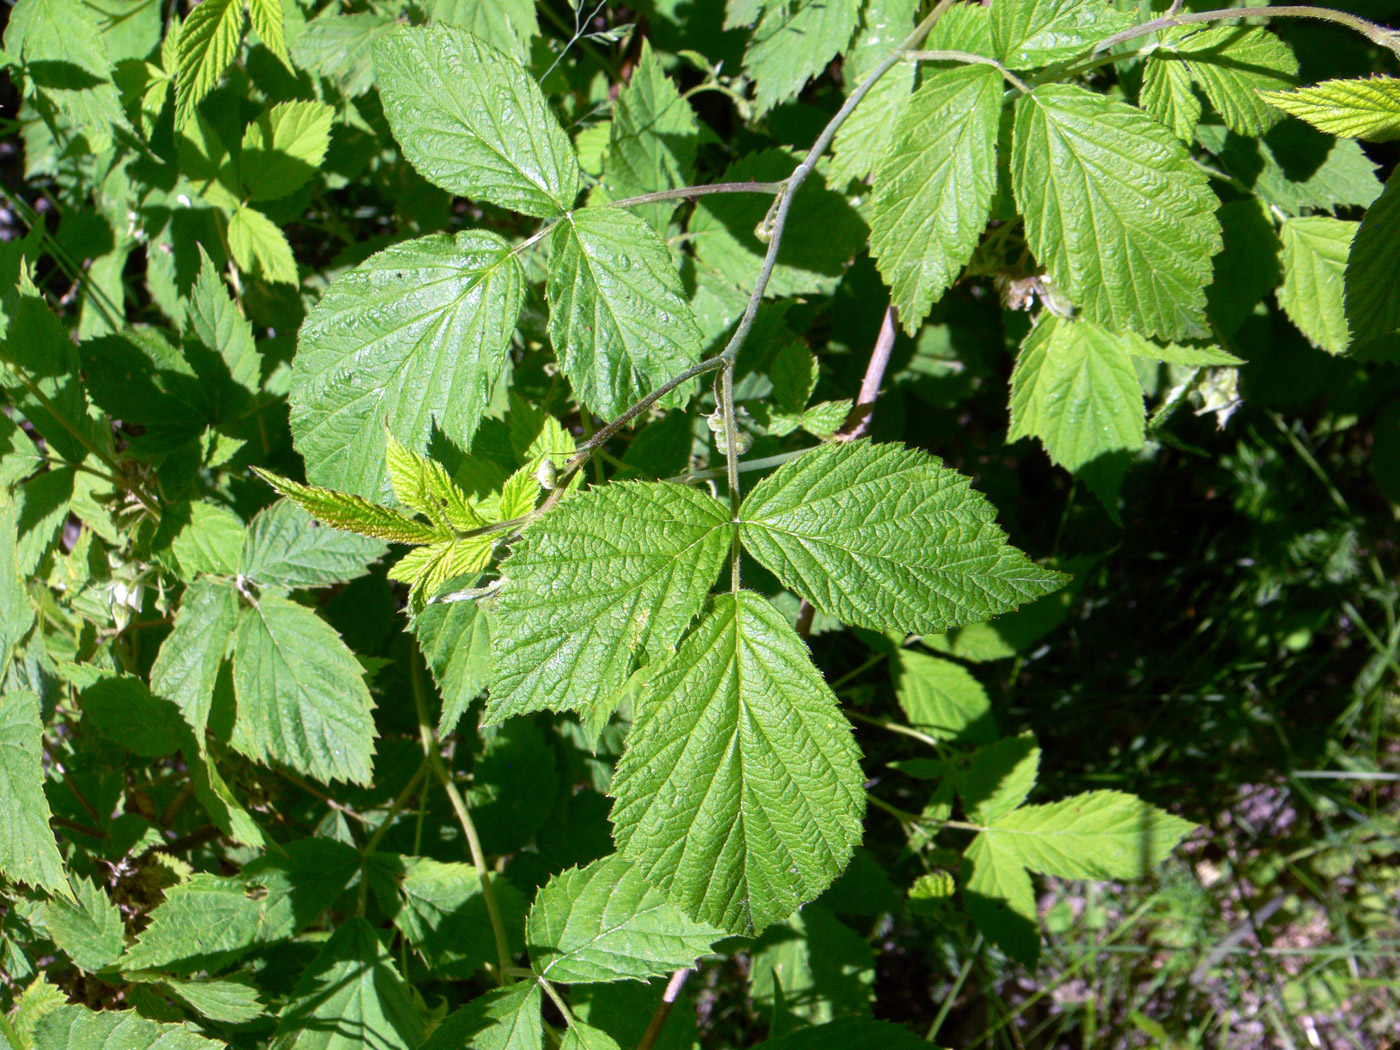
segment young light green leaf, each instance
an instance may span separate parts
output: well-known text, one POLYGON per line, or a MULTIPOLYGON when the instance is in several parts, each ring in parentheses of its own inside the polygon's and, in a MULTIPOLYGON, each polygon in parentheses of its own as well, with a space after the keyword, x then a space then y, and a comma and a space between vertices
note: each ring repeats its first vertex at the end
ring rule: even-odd
POLYGON ((527 922, 527 947, 533 968, 542 978, 561 983, 587 983, 660 976, 691 965, 725 934, 719 928, 694 922, 647 882, 636 867, 621 855, 612 855, 581 868, 572 868, 555 876, 538 892, 527 922))
POLYGON ((86 878, 75 877, 72 883, 75 895, 71 898, 57 897, 43 903, 41 914, 55 945, 83 970, 94 973, 113 963, 121 956, 124 946, 124 926, 120 912, 103 890, 86 878))
POLYGON ((293 434, 311 482, 375 499, 388 497, 384 427, 409 448, 425 448, 434 423, 453 440, 469 446, 502 369, 524 296, 524 275, 508 244, 495 233, 479 230, 431 236, 393 245, 335 280, 302 325, 292 372, 291 419, 293 434))
POLYGON ((342 924, 332 935, 292 991, 291 1001, 281 1014, 269 1050, 401 1050, 418 1050, 424 1039, 423 1025, 411 995, 374 929, 362 916, 342 924))
POLYGON ((196 105, 212 90, 233 60, 241 43, 244 25, 244 5, 242 0, 201 0, 187 14, 180 30, 178 49, 178 70, 176 80, 176 128, 182 128, 194 117, 196 105))
POLYGON ((178 974, 225 969, 272 935, 284 933, 273 923, 277 917, 272 896, 250 894, 243 881, 198 872, 186 881, 165 891, 165 900, 150 912, 150 922, 119 962, 123 971, 160 970, 178 974))
POLYGON ((1184 62, 1158 61, 1149 58, 1146 65, 1138 101, 1143 110, 1170 129, 1177 138, 1189 144, 1194 140, 1194 135, 1203 107, 1193 88, 1190 70, 1184 62))
POLYGON ((574 148, 555 118, 536 83, 514 59, 467 32, 446 24, 429 27, 403 27, 373 44, 380 96, 392 130, 405 156, 425 178, 453 194, 474 198, 533 216, 554 216, 569 209, 578 194, 580 176, 574 148))
POLYGON ((1129 354, 1135 357, 1168 363, 1199 367, 1234 367, 1246 363, 1241 359, 1226 352, 1213 344, 1196 344, 1158 343, 1129 332, 1119 333, 1129 354))
MULTIPOLYGON (((331 106, 321 102, 295 101, 276 104, 261 114, 244 132, 239 162, 239 170, 250 201, 272 200, 293 192, 310 179, 322 163, 329 144, 334 111, 331 106)), ((253 9, 263 2, 276 3, 280 0, 254 0, 253 9)))
POLYGON ((538 982, 528 981, 488 992, 446 1017, 423 1046, 421 1050, 461 1050, 464 1046, 475 1050, 542 1050, 544 1044, 541 1011, 542 993, 538 982))
POLYGON ((1348 258, 1360 224, 1319 215, 1287 219, 1279 230, 1283 246, 1284 283, 1278 290, 1279 303, 1292 321, 1312 344, 1332 354, 1345 353, 1351 342, 1344 297, 1344 276, 1348 258))
POLYGON ((670 648, 701 607, 729 549, 733 530, 728 509, 704 491, 671 483, 620 482, 573 497, 530 528, 500 568, 508 582, 491 607, 491 640, 495 673, 485 718, 488 723, 530 711, 583 709, 610 700, 632 672, 640 655, 654 659, 670 648))
POLYGON ((1149 56, 1144 92, 1156 66, 1180 66, 1201 89, 1230 130, 1245 136, 1260 136, 1276 124, 1281 115, 1260 96, 1293 85, 1299 66, 1289 46, 1272 33, 1257 27, 1216 25, 1200 30, 1185 26, 1167 34, 1161 46, 1149 56))
POLYGON ((1365 345, 1400 328, 1400 283, 1394 279, 1400 271, 1400 180, 1393 172, 1381 197, 1367 211, 1353 239, 1344 274, 1346 315, 1355 343, 1365 345))
POLYGON ((1086 793, 1051 804, 1022 807, 993 820, 982 833, 994 839, 998 848, 1017 858, 1025 867, 1040 873, 1067 878, 1120 879, 1144 877, 1163 861, 1194 825, 1123 792, 1102 790, 1086 793))
POLYGON ((62 858, 49 825, 51 813, 44 789, 39 698, 32 692, 22 690, 0 694, 0 811, 8 815, 0 823, 0 872, 8 878, 66 897, 71 896, 62 858))
POLYGON ((429 605, 413 618, 411 626, 441 694, 442 706, 437 731, 439 738, 445 739, 452 733, 469 705, 492 680, 492 663, 488 617, 479 602, 461 601, 429 605))
POLYGON ((225 1050, 225 1044, 202 1037, 183 1024, 162 1023, 145 1018, 132 1011, 93 1011, 81 1006, 65 1004, 44 1016, 36 1025, 33 1050, 168 1050, 225 1050))
POLYGON ((371 503, 362 497, 318 487, 304 485, 254 466, 252 470, 279 493, 299 506, 313 518, 334 528, 395 543, 422 544, 434 542, 440 538, 439 530, 391 508, 371 503))
POLYGON ((364 682, 362 668, 336 632, 313 611, 275 594, 263 594, 256 603, 240 611, 234 654, 233 673, 238 708, 231 741, 234 748, 255 759, 279 761, 322 782, 342 780, 360 784, 370 784, 375 729, 372 714, 374 703, 364 682))
POLYGON ((1205 336, 1204 288, 1211 275, 1211 257, 1222 245, 1214 194, 1180 142, 1140 110, 1078 86, 1050 84, 1017 100, 1012 163, 1013 187, 1032 251, 1054 280, 1082 308, 1087 319, 1114 328, 1129 328, 1170 339, 1205 336))
MULTIPOLYGON (((597 207, 575 210, 559 223, 552 235, 547 295, 550 306, 549 334, 561 367, 582 403, 602 415, 613 416, 697 360, 704 340, 667 247, 654 230, 638 217, 618 208, 597 207)), ((662 400, 662 406, 681 405, 694 388, 682 387, 662 400)))
MULTIPOLYGON (((238 266, 244 273, 275 283, 298 284, 297 266, 288 241, 281 228, 259 210, 245 204, 237 209, 229 220, 228 231, 229 250, 238 266)), ((201 0, 206 4, 213 0, 201 0)))
POLYGON ((695 919, 736 933, 753 934, 819 895, 844 867, 860 837, 865 800, 858 748, 833 696, 786 617, 758 593, 721 594, 647 688, 612 783, 614 837, 620 852, 636 864, 645 878, 695 919))
POLYGON ((740 508, 740 529, 745 546, 788 587, 823 611, 848 623, 874 628, 929 633, 989 618, 1061 587, 1064 575, 1036 566, 1007 541, 994 519, 995 510, 964 476, 944 466, 936 457, 895 444, 873 444, 863 440, 823 445, 786 464, 756 486, 740 508))
POLYGON ((973 742, 991 741, 997 737, 997 727, 991 711, 990 699, 977 679, 961 665, 908 649, 896 650, 892 672, 896 695, 910 725, 935 738, 973 742))
POLYGON ((1070 58, 1088 51, 1094 43, 1132 24, 1133 16, 1099 0, 998 0, 991 7, 991 34, 997 57, 1013 68, 1028 68, 1070 58))
POLYGON ((897 121, 886 157, 875 175, 870 246, 882 276, 889 285, 905 331, 912 335, 920 328, 932 304, 951 286, 973 253, 987 222, 997 181, 996 142, 1004 83, 996 71, 986 65, 969 65, 930 76, 903 108, 897 121))
POLYGON ((409 584, 410 607, 414 613, 421 611, 432 597, 437 595, 448 581, 458 577, 478 575, 489 563, 495 542, 495 536, 487 534, 444 540, 416 548, 407 554, 388 571, 388 578, 409 584))
POLYGON ((175 617, 173 630, 163 643, 151 671, 151 688, 153 692, 175 702, 198 740, 202 742, 210 711, 219 670, 238 622, 238 602, 235 590, 225 582, 210 579, 197 579, 188 586, 175 617))
POLYGON ((985 833, 977 835, 964 854, 963 904, 978 929, 1012 958, 1028 967, 1036 965, 1040 948, 1038 917, 1033 885, 1020 859, 993 836, 985 833))
POLYGON ((440 531, 440 538, 451 536, 453 531, 471 531, 485 527, 488 523, 468 497, 455 483, 442 465, 405 447, 390 434, 386 436, 386 467, 395 496, 399 502, 429 518, 440 531))
POLYGON ((252 28, 264 45, 285 65, 291 68, 291 62, 287 51, 282 0, 249 0, 249 14, 252 28))
POLYGON ((1015 737, 1003 738, 975 751, 967 767, 956 770, 953 778, 965 811, 972 820, 981 823, 989 823, 1022 805, 1037 779, 1041 753, 1032 734, 1025 734, 1015 737))
POLYGON ((451 25, 466 30, 492 46, 517 58, 523 64, 527 64, 531 39, 540 33, 534 0, 427 0, 425 6, 430 23, 451 25))
POLYGON ((810 78, 819 74, 849 43, 858 21, 860 5, 858 0, 796 0, 791 3, 766 4, 745 53, 743 69, 756 83, 755 104, 758 113, 764 113, 795 95, 810 78))
POLYGON ((1335 79, 1291 91, 1268 91, 1261 94, 1265 101, 1329 134, 1373 141, 1387 141, 1400 137, 1400 79, 1389 77, 1374 77, 1362 79, 1335 79))
POLYGON ((386 554, 386 547, 379 540, 317 525, 309 513, 294 501, 280 501, 258 513, 248 527, 238 572, 261 586, 283 587, 288 589, 327 586, 352 580, 367 572, 371 564, 386 554))

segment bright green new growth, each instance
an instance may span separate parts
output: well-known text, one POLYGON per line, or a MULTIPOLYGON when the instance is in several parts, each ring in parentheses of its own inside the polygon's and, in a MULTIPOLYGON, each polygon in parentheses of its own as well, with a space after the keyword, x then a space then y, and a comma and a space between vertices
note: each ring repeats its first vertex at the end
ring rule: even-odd
POLYGON ((1166 35, 1163 44, 1148 57, 1140 101, 1147 112, 1169 126, 1180 139, 1190 142, 1202 109, 1192 90, 1192 82, 1199 86, 1229 129, 1246 137, 1263 135, 1282 116, 1266 102, 1281 88, 1290 87, 1299 68, 1288 45, 1261 27, 1216 26, 1207 28, 1182 27, 1166 35))
POLYGON ((1271 91, 1261 94, 1265 101, 1329 134, 1375 141, 1386 141, 1400 137, 1400 80, 1392 77, 1375 77, 1366 79, 1324 81, 1315 85, 1291 91, 1271 91))
POLYGON ((1345 353, 1351 341, 1344 300, 1344 274, 1358 224, 1320 215, 1287 219, 1280 229, 1284 255, 1284 283, 1278 291, 1279 303, 1296 326, 1315 346, 1334 354, 1345 353))

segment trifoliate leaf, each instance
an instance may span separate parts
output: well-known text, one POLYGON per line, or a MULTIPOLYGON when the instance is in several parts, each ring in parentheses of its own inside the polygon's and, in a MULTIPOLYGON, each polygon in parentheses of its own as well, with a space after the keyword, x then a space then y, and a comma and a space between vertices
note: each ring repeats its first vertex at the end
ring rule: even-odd
POLYGON ((44 791, 39 700, 32 692, 23 690, 0 694, 0 811, 7 815, 0 823, 0 872, 8 878, 67 897, 71 895, 61 857, 49 824, 51 813, 44 791))
MULTIPOLYGON (((275 283, 298 284, 298 274, 296 263, 284 231, 261 211, 246 204, 239 207, 229 220, 228 231, 229 250, 238 266, 245 273, 275 283)), ((201 0, 206 3, 212 0, 201 0)))
POLYGON ((119 963, 124 971, 159 970, 180 974, 204 970, 215 972, 231 965, 249 951, 273 937, 285 934, 274 896, 252 894, 241 880, 200 873, 165 891, 165 900, 150 912, 150 922, 119 963))
POLYGON ((846 622, 876 629, 929 633, 990 618, 1060 587, 1065 576, 1033 565, 1022 552, 1008 545, 991 506, 966 477, 946 467, 936 457, 895 444, 872 444, 865 440, 824 445, 780 467, 751 491, 740 509, 740 530, 746 548, 787 586, 821 610, 846 622))
POLYGON ((475 1050, 542 1050, 544 1044, 541 1011, 542 992, 538 982, 528 981, 488 992, 446 1017, 421 1050, 461 1050, 464 1046, 475 1050))
POLYGON ((283 1010, 269 1050, 401 1050, 417 1050, 423 1044, 424 1028, 411 994, 374 929, 363 917, 343 923, 332 935, 292 991, 291 1001, 283 1010))
POLYGON ((478 602, 461 601, 428 605, 413 619, 411 626, 441 694, 442 706, 437 731, 439 738, 445 738, 452 733, 469 705, 492 680, 492 662, 487 614, 478 602))
POLYGON ((1036 782, 1041 753, 1032 734, 1025 734, 1015 737, 1004 738, 979 749, 972 755, 967 766, 955 771, 953 779, 965 811, 972 820, 981 823, 988 823, 1015 809, 1023 803, 1036 782))
POLYGON ((173 630, 163 643, 151 671, 151 688, 153 692, 174 702, 195 734, 197 741, 202 742, 221 665, 238 624, 239 607, 236 593, 230 584, 211 579, 197 579, 188 586, 175 617, 173 630))
POLYGON ((743 70, 756 82, 755 107, 760 114, 793 96, 847 46, 857 25, 860 6, 858 0, 795 0, 791 3, 768 4, 754 29, 744 57, 743 70))
POLYGON ((738 933, 753 934, 819 895, 844 867, 860 837, 865 800, 858 748, 833 696, 786 617, 759 594, 745 591, 720 595, 647 688, 612 783, 614 836, 620 852, 638 866, 645 878, 695 919, 738 933))
POLYGON ((977 928, 1013 959, 1028 967, 1034 967, 1039 956, 1040 942, 1036 901, 1030 878, 1019 858, 998 839, 984 833, 977 836, 964 853, 964 870, 963 903, 977 928))
POLYGON ((1204 288, 1211 275, 1210 258, 1222 246, 1214 193, 1179 140, 1140 110, 1078 86, 1050 84, 1017 99, 1012 163, 1013 187, 1032 251, 1054 280, 1083 310, 1087 319, 1114 328, 1129 328, 1170 339, 1205 336, 1204 288))
POLYGON ((391 508, 371 503, 361 497, 328 489, 303 485, 254 466, 253 471, 281 494, 303 509, 313 518, 335 528, 396 543, 419 544, 431 543, 441 538, 437 527, 419 521, 391 508))
POLYGON ((336 279, 302 324, 291 378, 291 426, 311 483, 386 501, 389 486, 385 469, 385 425, 407 448, 426 448, 434 424, 453 440, 469 446, 503 368, 524 295, 524 275, 508 244, 495 233, 477 229, 452 236, 434 235, 394 245, 336 279))
POLYGON ((912 335, 920 328, 931 306, 950 287, 972 255, 986 225, 997 180, 996 142, 1003 89, 1002 78, 988 65, 970 65, 933 75, 907 101, 897 121, 886 156, 875 175, 870 245, 882 276, 891 289, 905 331, 912 335))
POLYGON ((372 564, 386 553, 385 545, 377 540, 322 526, 313 521, 311 515, 294 501, 279 501, 259 513, 249 524, 238 573, 262 586, 297 588, 318 587, 347 582, 364 574, 372 564))
POLYGON ((644 880, 638 868, 618 854, 579 868, 573 868, 554 876, 535 898, 527 924, 527 948, 535 971, 542 977, 558 983, 587 983, 660 976, 691 965, 725 934, 720 929, 693 921, 644 880))
POLYGON ((1346 353, 1351 341, 1344 301, 1344 276, 1348 258, 1360 224, 1319 216, 1286 219, 1279 231, 1283 246, 1284 283, 1278 290, 1279 303, 1292 321, 1312 344, 1332 354, 1346 353))
POLYGON ((225 1044, 204 1038, 182 1024, 166 1024, 147 1019, 132 1011, 93 1011, 80 1006, 65 1004, 43 1017, 36 1025, 33 1050, 132 1050, 224 1050, 225 1044))
POLYGON ((58 897, 45 902, 40 910, 52 941, 78 966, 91 974, 113 963, 121 956, 124 946, 124 926, 120 912, 101 888, 85 878, 73 878, 74 896, 70 899, 58 897))
MULTIPOLYGON (((657 233, 641 219, 620 209, 598 207, 575 210, 560 222, 551 237, 551 257, 547 293, 550 309, 549 333, 561 367, 582 403, 602 415, 611 417, 697 361, 704 341, 670 254, 657 233)), ((682 387, 662 400, 663 405, 682 405, 694 387, 682 387)))
POLYGON ((237 697, 237 716, 231 739, 232 747, 257 760, 281 762, 320 781, 343 780, 360 784, 370 784, 375 729, 371 711, 375 707, 363 679, 363 669, 336 632, 311 610, 282 597, 265 593, 253 604, 240 610, 232 673, 237 697))
POLYGON ((1134 23, 1131 15, 1099 0, 998 0, 991 7, 991 34, 997 57, 1012 68, 1026 68, 1045 65, 1087 52, 1095 43, 1134 23))
POLYGON ((1329 134, 1375 141, 1386 141, 1400 137, 1400 79, 1389 77, 1374 77, 1362 79, 1336 79, 1292 91, 1268 91, 1261 95, 1265 101, 1329 134))
MULTIPOLYGON (((315 175, 323 160, 329 144, 334 111, 330 105, 318 102, 296 101, 276 104, 261 114, 244 132, 239 161, 239 170, 250 201, 272 200, 293 192, 315 175)), ((256 0, 275 3, 279 0, 256 0)))
MULTIPOLYGON (((1290 47, 1275 35, 1259 27, 1217 25, 1196 32, 1185 26, 1166 34, 1161 46, 1148 57, 1143 90, 1146 94, 1148 81, 1157 76, 1156 67, 1180 66, 1203 91, 1228 128, 1240 135, 1257 136, 1269 130, 1282 116, 1260 96, 1292 85, 1299 67, 1290 47)), ((1171 121, 1166 121, 1181 138, 1188 140, 1196 124, 1193 119, 1185 135, 1171 121)), ((1161 116, 1144 102, 1144 107, 1160 120, 1161 116)), ((1173 92, 1177 92, 1176 74, 1167 74, 1173 78, 1173 92)), ((1197 119, 1201 108, 1196 105, 1197 119)))
POLYGON ((178 56, 178 70, 176 80, 176 128, 182 128, 194 117, 195 107, 215 86, 233 60, 241 43, 244 25, 244 5, 242 0, 202 0, 187 13, 179 33, 178 56))
POLYGON ((1138 103, 1144 111, 1170 129, 1176 137, 1189 144, 1193 141, 1196 127, 1200 119, 1203 107, 1193 88, 1190 70, 1184 62, 1158 61, 1149 58, 1145 68, 1138 103))
POLYGON ((1345 303, 1346 315, 1355 343, 1364 345, 1400 328, 1400 283, 1395 278, 1400 271, 1400 180, 1393 172, 1381 197, 1367 211, 1353 239, 1345 270, 1345 303))
POLYGON ((252 28, 264 45, 286 65, 290 68, 291 64, 286 45, 283 7, 282 0, 249 0, 249 14, 252 28))
POLYGON ((643 654, 653 660, 671 647, 699 610, 728 553, 733 532, 729 509, 703 491, 672 483, 619 482, 573 497, 528 529, 500 570, 508 582, 492 605, 491 641, 495 675, 486 712, 486 722, 540 709, 577 710, 607 701, 621 688, 643 654))
POLYGON ((451 193, 477 199, 532 216, 554 216, 569 209, 578 193, 580 176, 575 152, 536 83, 515 59, 455 26, 439 24, 431 27, 404 27, 374 43, 373 51, 380 95, 391 128, 405 156, 423 177, 451 193))
POLYGON ((973 675, 959 664, 906 649, 896 651, 892 672, 896 695, 909 724, 934 738, 978 742, 994 740, 998 732, 986 691, 973 675))
POLYGON ((531 39, 540 33, 534 0, 427 0, 424 6, 429 16, 430 23, 452 25, 468 31, 492 46, 517 58, 523 63, 527 62, 531 39))

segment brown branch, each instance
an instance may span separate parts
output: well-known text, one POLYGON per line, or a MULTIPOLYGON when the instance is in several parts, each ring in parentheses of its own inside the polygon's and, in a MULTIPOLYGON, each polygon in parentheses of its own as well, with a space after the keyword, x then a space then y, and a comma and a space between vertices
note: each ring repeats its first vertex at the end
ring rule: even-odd
POLYGON ((676 1000, 679 996, 681 989, 689 975, 691 969, 683 969, 675 972, 670 979, 659 1003, 638 1045, 636 1050, 650 1050, 655 1044, 676 1000))

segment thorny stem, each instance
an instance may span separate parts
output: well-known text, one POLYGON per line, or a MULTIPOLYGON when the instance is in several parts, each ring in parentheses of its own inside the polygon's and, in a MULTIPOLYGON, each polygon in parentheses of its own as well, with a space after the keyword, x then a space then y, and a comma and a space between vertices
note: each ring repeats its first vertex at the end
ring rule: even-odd
POLYGON ((419 726, 420 737, 426 760, 446 792, 467 840, 471 856, 479 878, 497 950, 498 964, 496 977, 499 984, 506 985, 511 979, 508 972, 511 958, 491 879, 491 871, 486 861, 475 826, 465 801, 442 760, 437 739, 428 718, 422 659, 414 647, 410 662, 412 689, 419 726))
POLYGON ((1400 57, 1400 33, 1352 14, 1320 7, 1287 5, 1267 7, 1221 9, 1183 14, 1170 13, 1136 26, 1126 29, 1099 42, 1090 53, 1096 55, 1118 45, 1177 25, 1207 23, 1216 21, 1252 18, 1304 18, 1333 22, 1354 30, 1400 57))
POLYGON ((637 1050, 651 1050, 658 1038, 666 1020, 670 1013, 691 970, 688 968, 675 971, 669 980, 661 1000, 637 1046, 637 1050))

